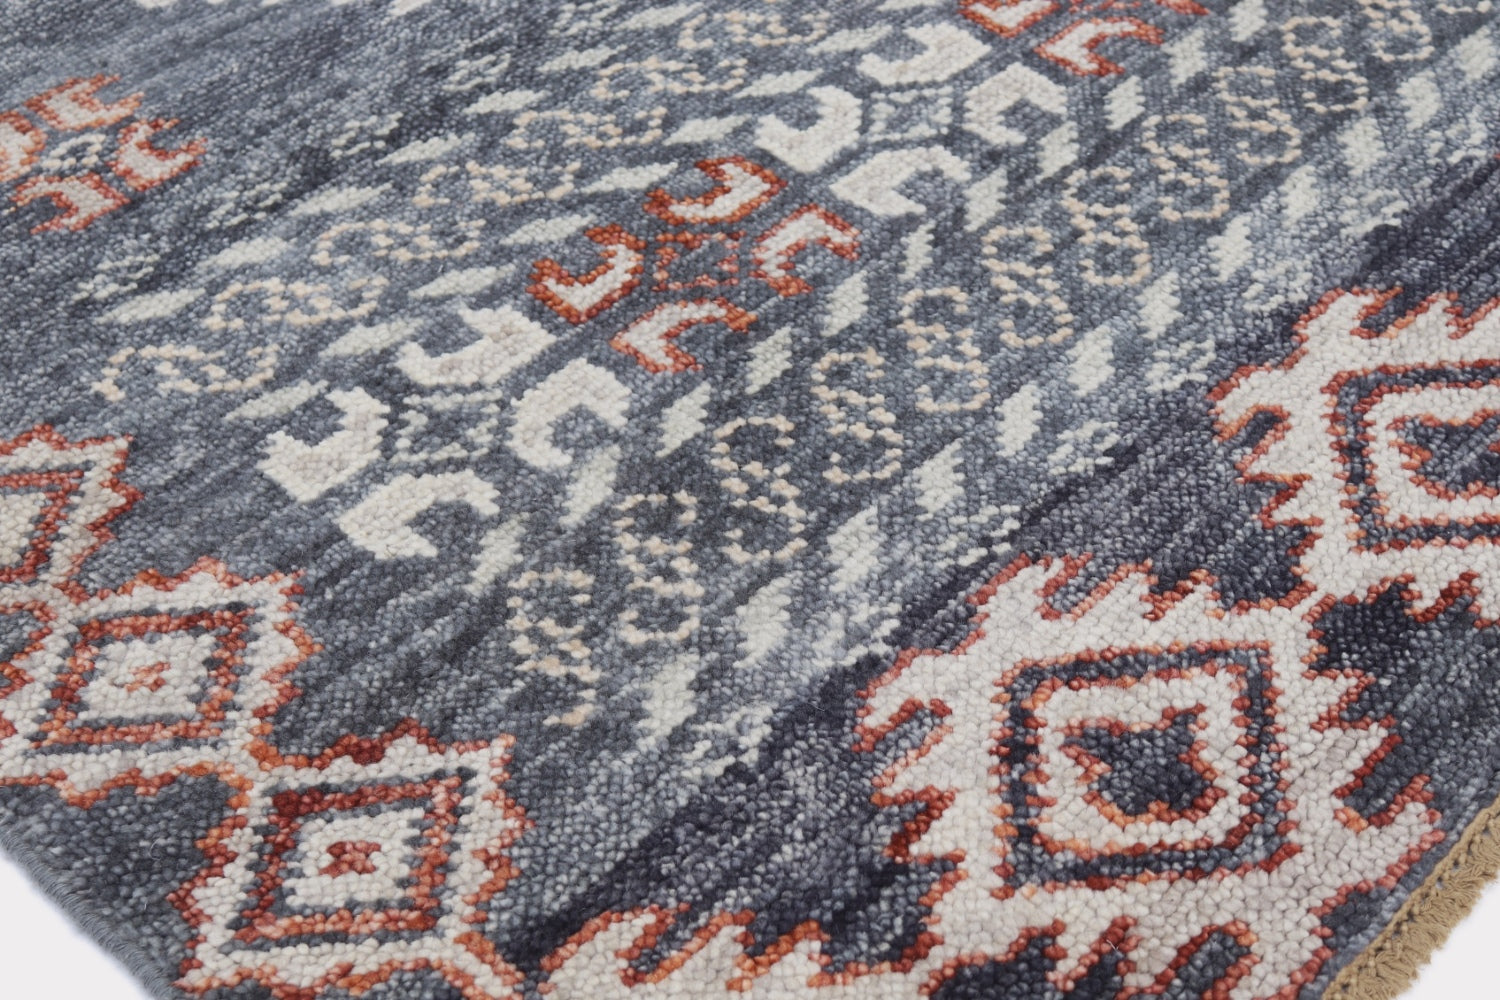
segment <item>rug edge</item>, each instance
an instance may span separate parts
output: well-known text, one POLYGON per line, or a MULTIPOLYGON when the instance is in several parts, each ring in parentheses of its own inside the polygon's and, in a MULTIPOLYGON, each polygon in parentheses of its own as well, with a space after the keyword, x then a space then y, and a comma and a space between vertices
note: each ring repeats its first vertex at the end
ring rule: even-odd
POLYGON ((116 930, 115 925, 92 910, 79 891, 64 884, 62 879, 43 861, 38 853, 10 829, 0 829, 0 852, 11 860, 42 897, 103 953, 107 955, 125 971, 144 995, 162 1000, 173 1000, 183 995, 174 989, 169 978, 153 965, 148 953, 116 930))
POLYGON ((1338 972, 1325 995, 1325 1000, 1395 1000, 1410 986, 1458 924, 1468 916, 1483 893, 1500 874, 1500 798, 1496 799, 1469 824, 1460 839, 1405 901, 1372 942, 1357 957, 1338 972))
MULTIPOLYGON (((1395 1000, 1414 983, 1418 975, 1459 924, 1470 914, 1484 892, 1500 875, 1500 800, 1499 796, 1470 822, 1460 839, 1410 895, 1374 939, 1356 958, 1339 970, 1324 995, 1324 1000, 1395 1000)), ((85 900, 62 882, 14 832, 0 828, 0 852, 10 858, 34 886, 87 937, 121 965, 148 996, 164 998, 179 996, 144 954, 102 918, 90 911, 85 900)))

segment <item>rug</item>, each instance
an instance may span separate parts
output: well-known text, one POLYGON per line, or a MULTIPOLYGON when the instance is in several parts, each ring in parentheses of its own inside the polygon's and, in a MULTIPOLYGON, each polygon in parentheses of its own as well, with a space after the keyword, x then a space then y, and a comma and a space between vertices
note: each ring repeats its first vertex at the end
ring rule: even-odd
POLYGON ((1500 864, 1500 23, 1487 0, 90 0, 17 0, 0 17, 0 344, 0 843, 159 998, 314 1000, 1063 1000, 1386 1000, 1399 992, 1500 864))

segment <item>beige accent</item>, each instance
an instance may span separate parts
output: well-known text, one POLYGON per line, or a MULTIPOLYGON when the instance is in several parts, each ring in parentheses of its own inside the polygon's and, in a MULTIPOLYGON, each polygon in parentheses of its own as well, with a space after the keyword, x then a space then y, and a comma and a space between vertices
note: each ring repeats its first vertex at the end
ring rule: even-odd
POLYGON ((1500 871, 1500 800, 1481 813, 1466 829, 1461 839, 1415 892, 1406 901, 1389 924, 1360 956, 1340 971, 1327 992, 1324 1000, 1394 1000, 1412 984, 1417 974, 1458 923, 1466 917, 1482 893, 1500 871))

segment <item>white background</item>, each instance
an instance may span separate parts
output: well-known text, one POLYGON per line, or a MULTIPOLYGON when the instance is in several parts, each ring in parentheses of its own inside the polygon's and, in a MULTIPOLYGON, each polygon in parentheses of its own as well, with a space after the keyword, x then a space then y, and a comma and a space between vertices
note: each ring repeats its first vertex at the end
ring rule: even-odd
MULTIPOLYGON (((62 912, 32 887, 26 877, 9 859, 0 854, 0 993, 7 997, 35 997, 41 1000, 148 1000, 145 994, 115 961, 90 940, 78 933, 62 912)), ((1404 1000, 1478 1000, 1500 994, 1494 960, 1500 935, 1500 891, 1493 885, 1470 917, 1455 932, 1404 1000)))

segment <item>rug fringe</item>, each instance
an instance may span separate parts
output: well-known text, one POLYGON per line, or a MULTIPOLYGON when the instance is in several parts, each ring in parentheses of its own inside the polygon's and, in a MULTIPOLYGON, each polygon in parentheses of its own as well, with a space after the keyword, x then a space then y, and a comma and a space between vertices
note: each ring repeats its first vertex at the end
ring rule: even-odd
POLYGON ((1467 916, 1500 871, 1500 799, 1472 820, 1459 841, 1364 951, 1338 973, 1325 996, 1325 1000, 1394 1000, 1406 990, 1459 923, 1467 916))

